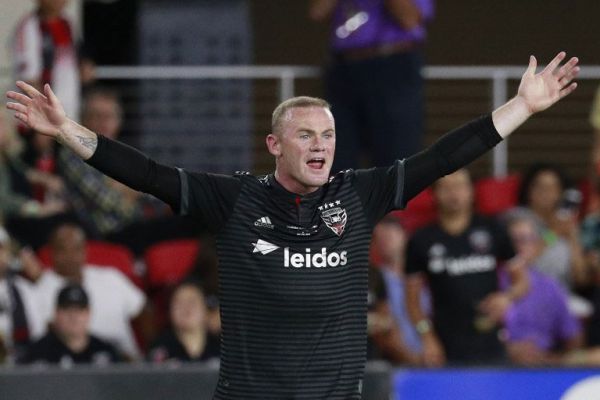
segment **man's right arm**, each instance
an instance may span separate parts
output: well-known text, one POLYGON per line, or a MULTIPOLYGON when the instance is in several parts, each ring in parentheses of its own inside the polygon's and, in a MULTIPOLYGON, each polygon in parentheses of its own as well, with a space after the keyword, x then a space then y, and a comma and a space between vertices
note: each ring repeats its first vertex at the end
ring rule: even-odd
POLYGON ((178 169, 158 164, 142 153, 127 145, 100 136, 67 117, 61 103, 51 89, 49 85, 45 85, 42 93, 27 83, 20 81, 16 85, 23 93, 9 91, 6 96, 13 101, 7 104, 8 108, 15 111, 15 117, 40 134, 50 136, 75 153, 89 164, 114 179, 136 190, 142 191, 153 195, 169 204, 175 211, 179 211, 181 199, 181 186, 178 169))
POLYGON ((7 104, 8 108, 15 111, 15 117, 37 132, 52 137, 71 150, 88 163, 106 175, 134 189, 151 194, 164 201, 177 213, 195 218, 211 231, 216 232, 222 228, 230 216, 241 189, 241 182, 238 178, 204 173, 190 173, 177 168, 159 164, 139 151, 122 143, 98 135, 68 118, 59 100, 52 91, 49 85, 45 85, 42 93, 27 83, 20 81, 16 85, 23 93, 9 91, 6 96, 13 101, 7 104))

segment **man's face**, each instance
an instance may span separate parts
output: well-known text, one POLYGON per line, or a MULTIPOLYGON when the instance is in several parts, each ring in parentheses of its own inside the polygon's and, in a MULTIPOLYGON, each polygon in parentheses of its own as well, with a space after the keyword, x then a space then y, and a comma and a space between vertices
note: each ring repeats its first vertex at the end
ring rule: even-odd
POLYGON ((553 171, 542 171, 534 179, 529 190, 529 206, 538 212, 546 213, 554 211, 559 204, 562 192, 562 187, 560 179, 553 171))
POLYGON ((120 132, 121 126, 121 114, 119 106, 114 100, 108 97, 97 95, 87 99, 85 110, 83 117, 83 124, 92 131, 112 139, 116 139, 120 132))
POLYGON ((526 220, 523 220, 512 223, 509 227, 509 233, 516 251, 522 256, 529 259, 534 259, 543 249, 544 245, 542 239, 533 224, 526 220))
POLYGON ((277 168, 277 179, 287 188, 299 194, 306 194, 316 190, 328 181, 335 150, 335 128, 333 116, 328 109, 320 107, 299 107, 288 110, 280 125, 279 132, 269 135, 267 139, 269 150, 276 158, 277 168))
POLYGON ((82 231, 73 227, 61 227, 56 233, 52 242, 52 256, 54 268, 58 274, 65 276, 75 276, 85 263, 86 255, 86 242, 85 237, 82 231))
POLYGON ((372 245, 380 254, 383 259, 383 262, 390 262, 398 258, 403 254, 406 242, 406 235, 401 226, 396 223, 385 221, 386 222, 381 222, 374 227, 372 245))
POLYGON ((71 338, 80 338, 85 337, 88 333, 90 314, 89 308, 72 305, 74 306, 62 307, 57 308, 55 316, 54 325, 57 332, 60 336, 71 338))
POLYGON ((471 181, 468 173, 464 170, 460 170, 443 178, 435 183, 433 192, 439 212, 445 214, 452 214, 470 211, 473 203, 473 190, 471 181))

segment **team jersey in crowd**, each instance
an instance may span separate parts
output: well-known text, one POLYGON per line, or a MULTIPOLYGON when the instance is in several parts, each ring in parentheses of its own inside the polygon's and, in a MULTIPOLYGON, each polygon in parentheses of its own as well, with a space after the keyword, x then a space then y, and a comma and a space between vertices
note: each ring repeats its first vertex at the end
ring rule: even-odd
POLYGON ((477 216, 473 216, 467 229, 461 234, 454 236, 443 230, 437 223, 415 232, 408 243, 406 264, 407 274, 423 273, 428 280, 433 302, 433 319, 435 330, 441 341, 449 361, 456 363, 480 363, 500 361, 503 353, 497 328, 487 326, 484 316, 478 313, 477 309, 480 302, 488 295, 499 290, 497 270, 500 262, 513 257, 514 253, 508 235, 504 229, 493 220, 477 216))
POLYGON ((448 133, 426 150, 386 168, 340 172, 318 190, 303 196, 289 192, 271 175, 258 177, 243 173, 229 176, 190 172, 159 164, 131 147, 99 136, 97 149, 87 162, 109 176, 135 189, 155 195, 183 215, 187 215, 217 234, 217 248, 219 259, 219 295, 222 327, 220 376, 214 399, 359 399, 366 356, 367 275, 368 251, 372 228, 387 212, 399 208, 436 179, 457 169, 474 160, 501 140, 490 114, 448 133))

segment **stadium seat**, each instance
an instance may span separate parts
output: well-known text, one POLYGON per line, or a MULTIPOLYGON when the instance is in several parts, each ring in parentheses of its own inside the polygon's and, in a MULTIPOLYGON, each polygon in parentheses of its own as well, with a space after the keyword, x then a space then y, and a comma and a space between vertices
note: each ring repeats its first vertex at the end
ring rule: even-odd
POLYGON ((427 188, 411 200, 409 202, 405 210, 393 212, 393 215, 398 218, 405 229, 409 234, 420 228, 433 222, 436 218, 436 212, 435 205, 431 188, 427 188))
POLYGON ((505 211, 517 205, 520 182, 520 176, 516 175, 510 175, 504 178, 497 178, 491 177, 478 180, 475 184, 475 204, 478 212, 485 215, 494 215, 505 211))
MULTIPOLYGON (((135 284, 139 287, 143 287, 143 282, 140 276, 135 272, 134 265, 134 257, 132 252, 127 248, 121 245, 107 242, 97 241, 88 241, 86 247, 87 257, 85 262, 96 265, 116 268, 124 274, 135 284)), ((43 267, 48 268, 52 267, 51 249, 48 244, 39 249, 37 255, 43 267)))
POLYGON ((200 247, 199 241, 194 239, 180 239, 161 242, 151 246, 146 251, 144 255, 144 259, 147 269, 147 283, 149 287, 171 286, 177 283, 185 277, 192 268, 196 260, 200 247))

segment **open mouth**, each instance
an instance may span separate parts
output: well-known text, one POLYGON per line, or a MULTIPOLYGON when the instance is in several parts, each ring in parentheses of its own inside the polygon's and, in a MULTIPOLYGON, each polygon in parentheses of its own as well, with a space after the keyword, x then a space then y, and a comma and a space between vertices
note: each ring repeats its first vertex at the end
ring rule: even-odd
POLYGON ((319 170, 323 168, 325 164, 325 159, 323 158, 313 158, 309 160, 308 159, 307 164, 310 168, 319 170))

